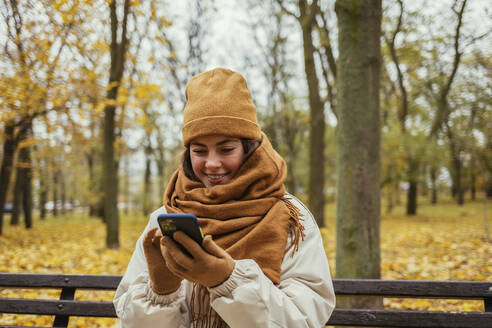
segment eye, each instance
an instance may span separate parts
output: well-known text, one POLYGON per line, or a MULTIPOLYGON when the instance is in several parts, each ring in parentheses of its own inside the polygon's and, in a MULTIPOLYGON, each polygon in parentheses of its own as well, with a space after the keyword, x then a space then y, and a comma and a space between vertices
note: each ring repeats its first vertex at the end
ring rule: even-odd
POLYGON ((201 149, 197 148, 198 149, 192 149, 192 152, 196 154, 202 154, 206 153, 206 150, 201 149))
POLYGON ((225 147, 221 149, 223 151, 221 152, 227 153, 231 152, 236 149, 234 148, 236 147, 225 147))

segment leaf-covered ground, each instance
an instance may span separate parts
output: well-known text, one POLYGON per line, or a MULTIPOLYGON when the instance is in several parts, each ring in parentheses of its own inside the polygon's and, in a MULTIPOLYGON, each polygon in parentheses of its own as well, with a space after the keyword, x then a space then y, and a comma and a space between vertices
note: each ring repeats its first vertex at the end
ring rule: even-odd
MULTIPOLYGON (((447 202, 438 206, 422 205, 417 216, 407 218, 403 213, 403 208, 397 206, 391 215, 383 215, 381 228, 382 250, 382 279, 456 280, 492 281, 492 244, 484 241, 484 203, 467 203, 463 208, 447 202)), ((79 274, 123 274, 130 258, 136 240, 147 223, 145 218, 123 217, 121 224, 121 248, 117 250, 109 250, 104 247, 105 237, 105 228, 100 220, 86 217, 82 214, 71 214, 63 217, 49 218, 44 221, 35 221, 34 228, 28 231, 21 227, 12 227, 8 225, 9 216, 5 218, 4 235, 0 237, 0 272, 72 273, 79 274)), ((479 301, 408 299, 385 299, 385 307, 397 309, 415 309, 461 311, 483 311, 483 303, 479 301)), ((335 213, 334 204, 327 207, 327 227, 322 229, 326 250, 332 271, 335 269, 335 213)), ((53 317, 22 315, 0 314, 0 325, 14 324, 48 326, 52 321, 53 317)), ((59 290, 22 290, 0 289, 0 297, 59 299, 59 290)), ((107 318, 84 318, 72 317, 69 327, 116 327, 116 320, 107 318)), ((114 292, 77 291, 76 299, 111 301, 114 292)), ((487 210, 489 229, 492 230, 492 202, 488 202, 487 210)))

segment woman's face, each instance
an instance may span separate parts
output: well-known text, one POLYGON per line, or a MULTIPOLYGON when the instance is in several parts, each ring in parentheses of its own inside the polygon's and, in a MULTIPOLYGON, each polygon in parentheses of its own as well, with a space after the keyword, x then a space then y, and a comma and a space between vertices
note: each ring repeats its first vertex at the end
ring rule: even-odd
POLYGON ((206 187, 210 188, 216 185, 229 183, 233 179, 243 162, 245 157, 241 139, 222 136, 211 135, 196 138, 190 144, 190 157, 193 170, 195 174, 206 187))

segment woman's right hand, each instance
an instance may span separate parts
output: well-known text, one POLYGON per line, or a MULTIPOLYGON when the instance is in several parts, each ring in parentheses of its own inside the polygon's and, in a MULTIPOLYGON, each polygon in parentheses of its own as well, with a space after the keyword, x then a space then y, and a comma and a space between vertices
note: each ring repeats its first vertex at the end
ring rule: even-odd
POLYGON ((161 253, 160 244, 160 238, 163 236, 157 228, 152 228, 146 235, 143 241, 143 246, 147 263, 152 288, 155 293, 160 294, 169 294, 177 290, 180 286, 182 279, 170 272, 161 253))

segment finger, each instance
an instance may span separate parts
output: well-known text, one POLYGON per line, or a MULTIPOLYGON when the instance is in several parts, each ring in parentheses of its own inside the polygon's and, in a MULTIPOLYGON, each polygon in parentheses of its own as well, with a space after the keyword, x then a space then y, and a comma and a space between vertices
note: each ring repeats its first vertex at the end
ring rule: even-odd
POLYGON ((201 256, 203 256, 203 250, 201 246, 191 238, 183 232, 181 231, 176 231, 173 235, 173 239, 177 242, 181 244, 193 257, 194 258, 201 256))
POLYGON ((154 237, 153 237, 156 229, 152 229, 147 232, 147 233, 144 238, 143 243, 143 247, 145 256, 147 260, 153 263, 158 263, 163 261, 163 258, 160 249, 154 245, 152 241, 154 237))
POLYGON ((174 254, 175 253, 177 253, 181 251, 177 243, 169 237, 167 236, 163 236, 161 239, 161 243, 160 248, 161 246, 161 250, 164 254, 164 249, 167 249, 174 254))
POLYGON ((168 265, 169 261, 167 261, 164 259, 166 267, 172 274, 180 278, 185 278, 182 272, 179 272, 176 268, 171 265, 168 265))
POLYGON ((182 274, 187 272, 186 268, 184 268, 178 263, 176 261, 172 253, 167 249, 165 249, 163 253, 163 256, 165 260, 166 264, 166 265, 170 271, 174 273, 176 272, 182 274))
POLYGON ((163 252, 164 253, 166 249, 170 252, 175 262, 185 269, 189 270, 192 269, 194 260, 184 253, 182 251, 174 241, 170 238, 166 236, 161 239, 161 252, 163 252))
POLYGON ((153 245, 158 248, 160 247, 160 241, 162 237, 162 233, 161 233, 160 229, 154 228, 157 230, 154 234, 154 237, 152 241, 153 245))
POLYGON ((153 242, 154 236, 157 229, 158 228, 154 228, 150 230, 149 230, 145 236, 143 242, 144 246, 150 246, 153 242))
POLYGON ((205 250, 212 255, 217 256, 215 257, 223 258, 228 256, 228 253, 223 249, 215 243, 210 235, 206 235, 204 239, 202 245, 205 250))

